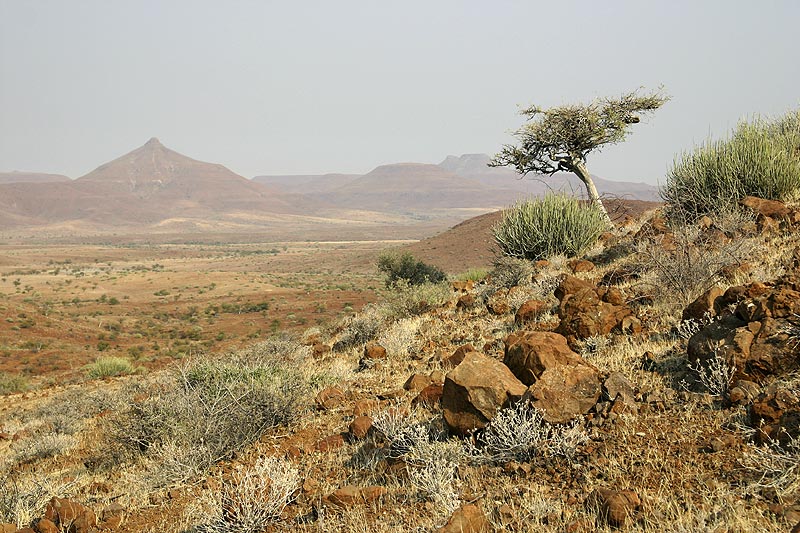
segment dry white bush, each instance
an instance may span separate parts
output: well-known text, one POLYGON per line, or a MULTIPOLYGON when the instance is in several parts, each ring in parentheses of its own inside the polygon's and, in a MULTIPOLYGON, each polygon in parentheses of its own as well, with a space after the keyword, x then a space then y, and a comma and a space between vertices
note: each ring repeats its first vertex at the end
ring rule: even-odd
POLYGON ((377 306, 373 305, 369 305, 364 307, 362 311, 350 317, 346 318, 340 326, 341 330, 338 334, 337 339, 333 345, 333 351, 342 351, 347 349, 367 342, 374 339, 377 335, 385 319, 383 310, 377 306))
POLYGON ((41 516, 48 501, 53 497, 64 497, 75 482, 66 483, 60 480, 52 479, 44 475, 37 475, 36 477, 22 478, 6 474, 0 474, 0 522, 12 523, 21 528, 28 526, 34 519, 41 516))
POLYGON ((780 494, 791 493, 800 490, 800 440, 787 435, 787 441, 783 444, 777 441, 772 441, 762 445, 749 445, 742 457, 742 465, 749 471, 759 477, 755 483, 755 488, 768 488, 776 490, 780 494))
POLYGON ((11 462, 18 464, 32 462, 53 457, 67 453, 73 449, 78 445, 78 439, 72 435, 57 433, 46 433, 36 435, 31 438, 18 441, 12 445, 12 451, 11 462))
POLYGON ((456 488, 456 470, 464 457, 463 447, 455 440, 441 441, 420 440, 416 441, 405 457, 410 483, 435 505, 444 517, 448 516, 459 506, 459 497, 456 488))
POLYGON ((577 421, 571 424, 557 425, 547 423, 540 412, 526 401, 521 401, 508 408, 500 410, 483 431, 473 440, 467 440, 465 444, 467 455, 476 463, 502 464, 512 461, 528 461, 536 455, 556 455, 572 458, 579 446, 587 441, 588 437, 582 425, 577 421))
POLYGON ((252 467, 241 469, 233 474, 230 481, 225 482, 219 491, 207 491, 189 512, 197 514, 201 523, 194 530, 199 533, 259 533, 278 520, 286 506, 293 501, 295 493, 299 486, 300 476, 297 468, 285 459, 273 457, 260 457, 252 467))
POLYGON ((389 356, 403 356, 408 355, 410 350, 416 341, 416 337, 421 325, 426 321, 425 317, 416 316, 399 320, 384 330, 377 338, 377 342, 386 349, 389 356))
POLYGON ((688 364, 689 369, 695 372, 699 381, 703 386, 707 392, 715 396, 724 396, 727 392, 733 380, 734 375, 736 371, 735 365, 729 365, 724 357, 717 354, 716 348, 714 356, 708 359, 704 365, 697 361, 695 365, 688 364))

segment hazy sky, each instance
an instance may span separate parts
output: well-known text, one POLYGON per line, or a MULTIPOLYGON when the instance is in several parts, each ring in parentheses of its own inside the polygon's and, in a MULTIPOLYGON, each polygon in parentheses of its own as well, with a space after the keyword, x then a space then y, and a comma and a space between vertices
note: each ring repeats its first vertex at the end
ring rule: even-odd
POLYGON ((0 171, 18 170, 56 172, 76 177, 157 137, 167 146, 196 159, 221 163, 244 176, 287 173, 366 172, 378 164, 406 161, 438 162, 449 154, 498 151, 522 122, 517 105, 559 105, 661 84, 673 100, 634 130, 628 141, 589 158, 589 171, 611 179, 655 182, 662 180, 675 155, 712 135, 723 135, 744 116, 781 114, 800 105, 800 53, 797 46, 800 1, 442 1, 337 1, 0 0, 0 171))

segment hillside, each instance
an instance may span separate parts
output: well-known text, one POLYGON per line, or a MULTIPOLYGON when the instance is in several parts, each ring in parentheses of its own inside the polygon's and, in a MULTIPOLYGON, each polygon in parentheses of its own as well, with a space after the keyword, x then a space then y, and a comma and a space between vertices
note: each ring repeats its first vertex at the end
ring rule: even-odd
POLYGON ((222 216, 243 212, 250 212, 265 215, 280 213, 284 214, 297 212, 291 200, 263 185, 254 183, 222 166, 192 159, 169 149, 153 138, 140 148, 102 165, 93 171, 73 181, 50 183, 20 183, 0 186, 0 216, 4 220, 19 220, 42 224, 74 222, 97 227, 136 226, 153 224, 170 219, 214 220, 222 216))
MULTIPOLYGON (((448 156, 438 165, 444 169, 455 174, 471 179, 492 187, 499 187, 512 189, 534 195, 541 195, 551 190, 582 193, 584 186, 573 174, 558 173, 552 176, 528 176, 522 177, 511 168, 503 167, 487 167, 491 158, 486 154, 465 154, 460 156, 448 156)), ((649 201, 655 201, 659 200, 658 187, 643 183, 611 181, 597 176, 592 176, 601 195, 629 199, 649 201)))
POLYGON ((271 175, 255 176, 251 181, 265 185, 282 192, 299 194, 320 193, 324 193, 332 191, 353 181, 360 177, 360 175, 354 174, 334 174, 314 175, 271 175))
POLYGON ((11 171, 13 172, 0 172, 0 184, 19 183, 40 183, 65 182, 70 181, 70 178, 66 176, 58 174, 54 174, 27 172, 11 171))

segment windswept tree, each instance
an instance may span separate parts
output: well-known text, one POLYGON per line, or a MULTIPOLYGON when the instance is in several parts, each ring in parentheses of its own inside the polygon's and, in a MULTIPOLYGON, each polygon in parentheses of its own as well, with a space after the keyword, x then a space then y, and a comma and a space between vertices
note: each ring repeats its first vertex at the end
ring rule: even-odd
POLYGON ((568 105, 545 109, 535 106, 524 109, 519 113, 527 117, 528 122, 515 133, 520 145, 507 145, 490 161, 490 166, 512 166, 522 175, 532 172, 539 174, 552 175, 560 171, 572 172, 582 181, 586 188, 589 199, 609 218, 606 209, 602 204, 596 187, 586 166, 586 160, 589 153, 599 150, 606 145, 619 143, 625 139, 630 125, 640 122, 640 116, 660 108, 670 98, 660 92, 641 94, 637 90, 617 98, 605 98, 596 100, 588 104, 568 105))

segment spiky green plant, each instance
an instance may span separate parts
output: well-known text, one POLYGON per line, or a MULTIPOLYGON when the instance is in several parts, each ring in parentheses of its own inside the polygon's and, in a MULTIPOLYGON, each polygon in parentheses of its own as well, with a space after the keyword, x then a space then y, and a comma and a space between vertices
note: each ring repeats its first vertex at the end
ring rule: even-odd
POLYGON ((494 239, 503 254, 513 257, 536 260, 556 255, 574 256, 580 254, 596 242, 599 237, 608 227, 604 214, 595 206, 562 194, 549 194, 541 198, 521 202, 504 212, 502 221, 493 227, 494 239))
POLYGON ((667 178, 667 182, 661 191, 662 199, 668 204, 667 215, 671 220, 690 222, 704 215, 715 215, 735 208, 739 200, 749 195, 772 200, 789 200, 800 192, 800 110, 772 122, 760 119, 740 123, 730 138, 716 141, 710 140, 696 148, 693 152, 684 154, 677 159, 667 178))

